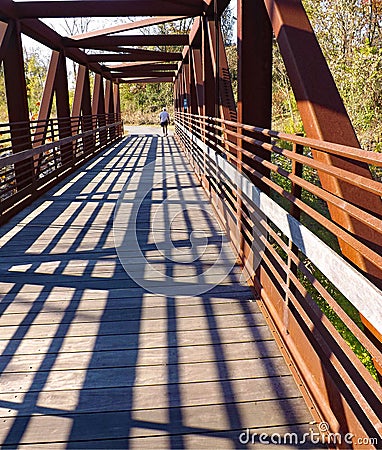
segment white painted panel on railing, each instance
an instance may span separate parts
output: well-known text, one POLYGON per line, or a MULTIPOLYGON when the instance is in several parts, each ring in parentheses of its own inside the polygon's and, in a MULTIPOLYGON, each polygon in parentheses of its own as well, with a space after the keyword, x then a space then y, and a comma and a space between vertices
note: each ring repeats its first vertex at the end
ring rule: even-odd
POLYGON ((259 189, 243 174, 239 172, 236 168, 181 125, 177 123, 184 133, 221 169, 230 180, 234 182, 251 201, 288 237, 337 288, 380 333, 382 333, 382 292, 327 245, 268 196, 259 189))

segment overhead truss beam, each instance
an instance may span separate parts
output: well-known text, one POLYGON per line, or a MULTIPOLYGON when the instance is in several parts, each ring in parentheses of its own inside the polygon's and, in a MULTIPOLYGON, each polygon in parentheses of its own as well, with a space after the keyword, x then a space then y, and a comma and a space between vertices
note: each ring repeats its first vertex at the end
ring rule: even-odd
POLYGON ((145 70, 165 71, 169 71, 169 70, 173 71, 177 70, 178 66, 177 64, 148 64, 144 63, 138 65, 134 63, 130 63, 133 65, 128 65, 124 66, 124 65, 109 66, 106 68, 112 71, 117 71, 127 73, 133 73, 131 72, 139 73, 145 70))
POLYGON ((120 79, 120 83, 149 83, 147 84, 154 83, 158 83, 171 82, 171 84, 174 80, 174 78, 172 77, 155 78, 149 77, 151 78, 136 78, 124 79, 120 79))
POLYGON ((154 77, 156 78, 171 77, 175 76, 175 71, 169 72, 154 71, 148 70, 143 70, 141 71, 137 71, 129 73, 124 72, 118 73, 112 73, 111 75, 113 79, 125 78, 138 77, 154 77))
POLYGON ((127 54, 94 54, 88 55, 88 62, 123 62, 146 61, 155 61, 159 60, 164 61, 177 61, 181 60, 181 54, 175 53, 166 52, 162 52, 154 55, 144 54, 137 54, 133 55, 127 54))
POLYGON ((70 36, 72 37, 70 38, 75 40, 88 38, 92 37, 103 36, 124 31, 129 31, 142 28, 144 27, 156 25, 187 18, 187 16, 166 16, 164 17, 156 17, 137 21, 114 26, 100 30, 92 31, 87 33, 70 36))
POLYGON ((26 1, 14 3, 13 8, 16 14, 20 18, 33 18, 42 17, 46 18, 83 17, 110 17, 145 16, 148 14, 155 16, 197 16, 202 14, 204 10, 204 3, 202 0, 196 1, 191 0, 179 2, 168 0, 156 1, 158 0, 102 0, 65 0, 60 1, 26 1))
POLYGON ((113 46, 177 46, 188 45, 189 41, 189 36, 184 34, 182 35, 123 35, 99 36, 91 38, 75 40, 68 38, 64 38, 62 41, 66 47, 74 47, 87 49, 108 47, 113 46))

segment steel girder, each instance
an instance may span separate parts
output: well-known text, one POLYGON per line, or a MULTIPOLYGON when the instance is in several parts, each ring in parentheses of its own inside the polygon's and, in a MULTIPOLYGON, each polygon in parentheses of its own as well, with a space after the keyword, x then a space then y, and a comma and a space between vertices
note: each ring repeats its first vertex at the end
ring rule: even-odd
POLYGON ((220 110, 220 117, 226 120, 237 121, 237 113, 227 59, 223 38, 220 25, 216 30, 216 24, 214 20, 207 20, 207 31, 211 53, 211 59, 215 81, 217 84, 215 97, 218 97, 218 106, 220 110))
MULTIPOLYGON (((92 115, 97 115, 100 117, 98 125, 99 127, 103 127, 106 125, 105 104, 105 100, 104 85, 102 76, 98 74, 95 74, 94 81, 92 101, 92 115)), ((107 132, 103 130, 100 134, 100 140, 101 146, 106 145, 107 139, 107 132)))
MULTIPOLYGON (((272 118, 272 46, 273 36, 271 24, 263 0, 238 0, 238 22, 237 26, 238 38, 238 122, 270 129, 272 118)), ((261 164, 254 161, 245 160, 247 163, 265 176, 269 177, 270 171, 261 164)), ((268 151, 256 147, 256 153, 262 158, 269 161, 270 155, 268 151)), ((253 176, 252 181, 265 192, 270 191, 265 184, 253 176)), ((243 147, 253 152, 254 150, 248 143, 242 142, 243 147)), ((259 140, 270 141, 266 137, 258 135, 259 140)))
POLYGON ((88 62, 118 62, 151 61, 179 61, 179 54, 177 53, 155 52, 155 55, 143 54, 134 54, 130 55, 126 54, 96 54, 88 55, 88 62))
POLYGON ((170 63, 161 63, 133 62, 122 64, 106 66, 104 67, 112 72, 117 71, 127 73, 137 73, 139 74, 141 70, 155 70, 160 71, 169 70, 174 71, 178 69, 178 64, 170 63))
POLYGON ((202 66, 203 68, 202 57, 202 53, 201 49, 195 48, 190 48, 190 56, 192 60, 193 78, 192 77, 195 87, 196 101, 198 112, 199 116, 204 114, 204 97, 205 93, 204 88, 202 73, 203 74, 202 66))
POLYGON ((175 71, 163 71, 147 70, 143 70, 141 71, 137 71, 129 73, 130 72, 119 72, 111 73, 111 78, 114 79, 119 79, 135 77, 141 77, 162 78, 166 78, 171 77, 172 80, 175 75, 175 71))
POLYGON ((205 16, 202 21, 202 67, 204 95, 204 115, 214 117, 216 112, 216 105, 218 104, 218 100, 216 97, 216 85, 212 57, 212 50, 210 46, 209 40, 208 29, 208 20, 205 16))
MULTIPOLYGON (((72 117, 77 117, 84 116, 81 124, 82 128, 82 132, 90 131, 92 128, 92 121, 91 117, 92 111, 91 100, 89 71, 88 67, 80 65, 78 68, 77 79, 72 109, 72 117)), ((85 153, 90 153, 94 143, 92 137, 84 139, 84 149, 85 153)), ((75 133, 78 133, 79 123, 76 127, 75 133)))
MULTIPOLYGON (((63 138, 71 136, 71 127, 70 120, 69 93, 67 77, 66 62, 65 56, 63 52, 53 51, 51 58, 44 89, 39 111, 38 120, 38 125, 35 132, 33 142, 34 147, 41 145, 45 142, 48 126, 48 120, 50 117, 54 93, 56 96, 56 102, 58 121, 59 133, 59 137, 63 138)), ((72 143, 61 147, 61 154, 63 165, 72 159, 73 149, 72 143)))
MULTIPOLYGON (((18 21, 11 20, 5 32, 3 26, 3 38, 1 44, 1 52, 3 56, 3 63, 6 93, 11 134, 12 145, 15 153, 28 149, 32 147, 31 137, 29 123, 29 112, 27 94, 26 80, 24 70, 24 64, 20 25, 18 21)), ((32 157, 24 162, 15 164, 15 170, 17 189, 20 190, 32 183, 34 167, 32 157)))
MULTIPOLYGON (((0 10, 4 12, 8 16, 16 18, 57 17, 118 17, 135 16, 139 17, 146 16, 148 11, 154 16, 183 16, 192 17, 213 13, 214 0, 183 0, 179 2, 171 0, 83 0, 79 1, 74 0, 48 1, 31 1, 13 2, 10 0, 3 0, 4 2, 0 10)), ((220 15, 228 5, 229 0, 218 0, 217 10, 220 15)))
POLYGON ((174 77, 168 77, 156 78, 149 77, 145 78, 135 78, 123 79, 119 79, 119 84, 128 83, 140 83, 144 84, 157 83, 171 83, 174 81, 174 77))
MULTIPOLYGON (((359 143, 348 115, 304 9, 300 0, 265 0, 265 4, 280 48, 296 99, 307 136, 313 138, 355 147, 359 147, 359 143)), ((324 188, 344 199, 382 216, 382 203, 380 197, 374 194, 363 192, 355 186, 351 185, 332 176, 319 173, 320 179, 324 188)), ((356 219, 351 217, 343 210, 329 205, 329 209, 332 219, 373 247, 382 251, 382 237, 370 232, 369 228, 356 219)), ((366 163, 351 163, 345 158, 330 156, 325 156, 320 152, 314 152, 314 158, 363 176, 371 180, 371 175, 366 163)), ((382 287, 382 270, 367 262, 360 254, 340 241, 342 253, 370 276, 376 277, 375 281, 382 287)))
MULTIPOLYGON (((264 4, 284 61, 307 137, 327 141, 352 147, 359 147, 359 143, 348 115, 304 9, 300 0, 259 0, 257 7, 262 9, 264 4)), ((238 0, 239 26, 239 117, 246 123, 252 123, 268 128, 270 119, 268 101, 263 95, 269 95, 268 75, 262 78, 265 68, 269 61, 269 56, 262 57, 260 66, 257 59, 265 50, 257 45, 269 42, 269 38, 256 39, 256 33, 260 29, 252 12, 257 2, 238 0), (250 28, 245 25, 250 15, 254 18, 250 28), (250 83, 258 92, 251 97, 250 83), (244 65, 252 55, 253 61, 244 69, 244 65), (250 50, 250 54, 246 55, 243 46, 250 50), (251 73, 251 67, 260 69, 251 73), (265 81, 264 89, 260 88, 265 81), (259 107, 262 103, 265 107, 259 107)), ((382 202, 379 196, 340 179, 333 175, 317 170, 323 188, 338 197, 367 211, 371 211, 378 217, 382 217, 382 202)), ((382 252, 382 236, 356 218, 350 216, 344 208, 328 204, 329 210, 332 220, 351 232, 355 237, 378 253, 382 252)), ((368 260, 358 251, 338 238, 342 255, 359 267, 376 286, 382 289, 382 269, 368 260)), ((370 171, 366 163, 350 161, 345 157, 329 155, 319 151, 312 151, 313 158, 367 179, 372 180, 370 171)), ((366 328, 365 332, 377 348, 382 349, 382 336, 361 316, 366 328)), ((329 396, 334 411, 340 415, 344 413, 342 405, 336 405, 337 399, 333 391, 329 396)), ((322 368, 318 367, 316 373, 308 377, 322 376, 322 368)), ((341 426, 346 431, 348 424, 341 417, 341 426)), ((377 370, 381 371, 381 367, 376 364, 377 370)), ((286 341, 292 341, 284 334, 286 341)), ((301 358, 308 357, 300 353, 301 358)))
POLYGON ((79 40, 96 37, 110 35, 110 34, 119 33, 123 31, 129 31, 138 29, 146 27, 165 23, 173 21, 187 18, 189 16, 168 16, 166 17, 156 17, 123 24, 110 27, 77 35, 72 35, 70 38, 74 40, 79 40))
POLYGON ((205 5, 202 0, 197 1, 191 0, 179 2, 164 0, 83 0, 79 1, 73 0, 61 0, 60 2, 54 1, 38 1, 18 2, 13 4, 13 12, 20 18, 29 18, 44 17, 48 18, 73 17, 120 17, 135 16, 140 17, 149 15, 158 16, 194 16, 201 15, 204 11, 205 5))
POLYGON ((91 49, 95 47, 98 48, 114 46, 175 46, 188 45, 189 39, 187 35, 112 35, 110 36, 98 36, 90 38, 76 40, 69 38, 63 38, 62 43, 67 47, 73 47, 91 49))

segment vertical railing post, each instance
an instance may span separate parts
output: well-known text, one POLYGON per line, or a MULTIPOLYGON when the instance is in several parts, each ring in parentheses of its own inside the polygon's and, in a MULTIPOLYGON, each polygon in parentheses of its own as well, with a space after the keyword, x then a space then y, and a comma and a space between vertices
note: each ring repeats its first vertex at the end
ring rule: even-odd
MULTIPOLYGON (((295 285, 291 280, 291 274, 296 277, 298 276, 298 267, 294 260, 293 255, 297 258, 299 253, 298 248, 291 239, 289 239, 288 248, 287 263, 286 286, 284 309, 284 331, 288 334, 290 308, 289 306, 290 296, 295 295, 297 290, 295 285)), ((291 174, 300 178, 302 178, 303 172, 303 164, 293 159, 292 162, 291 174)), ((302 189, 300 185, 293 180, 292 179, 291 188, 291 193, 296 199, 300 200, 302 195, 302 189)), ((290 215, 300 222, 301 211, 297 204, 293 202, 290 206, 290 215)), ((303 155, 303 146, 299 144, 293 143, 293 152, 297 155, 303 155)))
MULTIPOLYGON (((244 246, 243 215, 242 210, 243 206, 242 197, 242 191, 240 186, 236 185, 236 209, 237 231, 237 248, 238 254, 242 262, 245 264, 244 246)), ((242 163, 242 139, 240 136, 237 140, 237 147, 238 149, 236 153, 236 164, 237 170, 240 174, 243 172, 242 163)), ((243 133, 243 128, 237 124, 236 129, 237 135, 238 133, 241 137, 243 133)))

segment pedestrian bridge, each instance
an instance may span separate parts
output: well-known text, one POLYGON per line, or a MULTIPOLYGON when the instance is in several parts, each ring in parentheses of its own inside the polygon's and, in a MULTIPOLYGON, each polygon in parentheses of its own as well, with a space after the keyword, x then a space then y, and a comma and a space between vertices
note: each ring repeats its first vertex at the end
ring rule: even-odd
POLYGON ((128 135, 99 155, 5 225, 1 243, 1 289, 2 295, 1 341, 2 361, 1 404, 2 416, 1 439, 5 447, 32 444, 36 447, 106 448, 240 448, 239 435, 248 428, 269 433, 296 432, 301 438, 311 427, 312 417, 250 289, 245 281, 222 228, 216 219, 209 201, 173 136, 165 139, 157 135, 128 135))
POLYGON ((382 214, 381 155, 361 149, 300 2, 260 1, 254 6, 238 1, 239 101, 234 100, 219 19, 228 1, 195 1, 171 2, 155 0, 100 2, 96 0, 28 2, 5 0, 0 7, 0 59, 3 64, 9 123, 0 124, 0 203, 1 221, 0 250, 0 365, 0 440, 3 448, 225 448, 380 448, 382 433, 382 336, 382 214), (167 138, 158 129, 128 129, 121 120, 119 87, 122 83, 174 82, 174 124, 167 138), (305 128, 304 137, 271 130, 271 54, 273 33, 279 43, 305 128), (24 34, 53 49, 37 121, 29 117, 21 38, 24 34), (38 18, 70 16, 145 16, 148 10, 157 16, 76 36, 62 37, 38 18), (194 16, 189 35, 130 35, 121 32, 194 16), (66 64, 67 57, 78 65, 74 98, 70 101, 66 64), (183 52, 154 50, 152 45, 183 46, 183 52))

